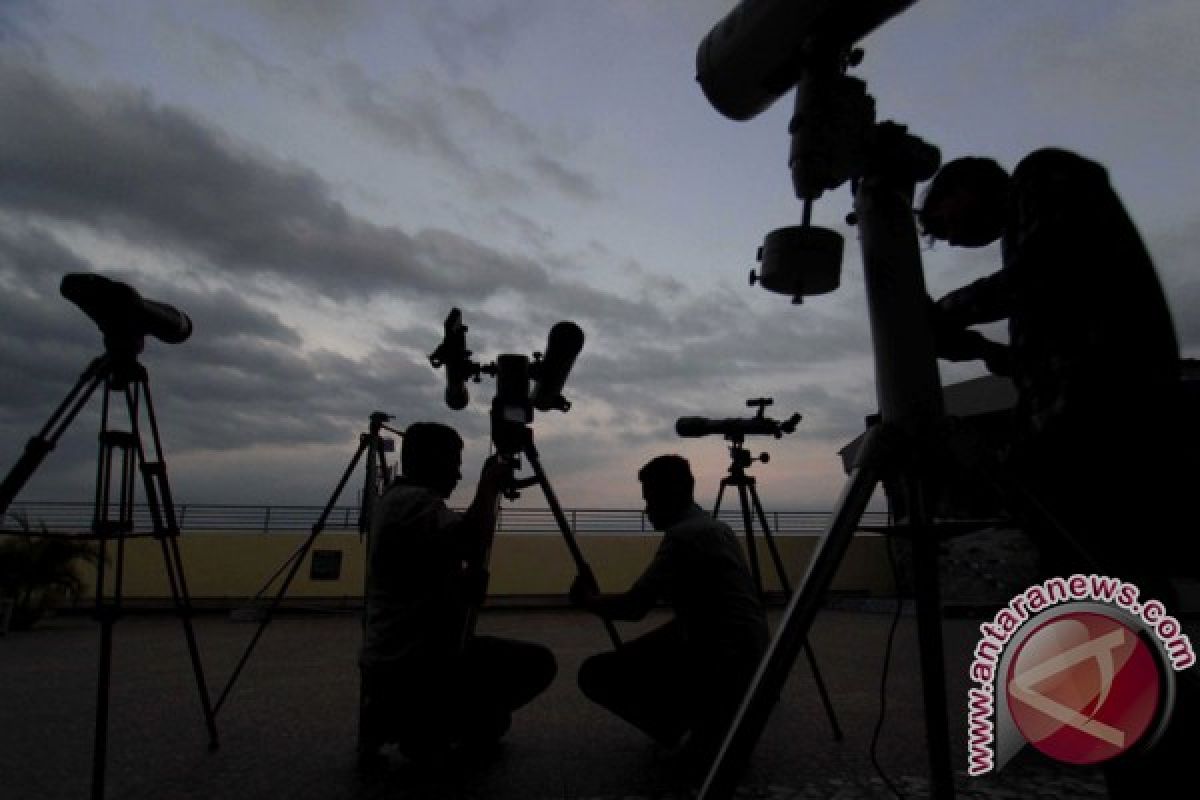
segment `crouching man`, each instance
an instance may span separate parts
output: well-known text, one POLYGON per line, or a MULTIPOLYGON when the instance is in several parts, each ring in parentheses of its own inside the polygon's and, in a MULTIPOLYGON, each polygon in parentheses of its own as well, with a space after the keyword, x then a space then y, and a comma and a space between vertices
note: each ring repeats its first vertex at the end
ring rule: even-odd
POLYGON ((448 509, 445 502, 459 482, 463 442, 454 429, 435 423, 414 423, 405 431, 401 455, 402 473, 379 499, 373 516, 368 558, 366 627, 360 657, 362 700, 359 739, 359 767, 370 768, 386 763, 379 751, 383 745, 394 744, 408 759, 438 766, 454 753, 476 753, 499 740, 510 727, 512 712, 528 703, 551 684, 557 669, 554 655, 542 645, 474 634, 469 623, 473 609, 482 602, 484 559, 494 534, 498 496, 510 471, 493 457, 484 463, 473 502, 463 515, 448 509))
POLYGON ((679 759, 680 766, 692 772, 707 765, 714 758, 766 648, 768 635, 765 613, 740 546, 730 528, 698 507, 693 500, 694 480, 688 462, 678 455, 663 455, 648 462, 639 473, 648 521, 665 535, 652 561, 626 593, 600 596, 591 581, 578 577, 571 589, 572 603, 606 619, 635 621, 643 618, 660 600, 669 603, 674 615, 667 623, 613 651, 594 655, 583 661, 577 680, 585 695, 645 732, 679 759))

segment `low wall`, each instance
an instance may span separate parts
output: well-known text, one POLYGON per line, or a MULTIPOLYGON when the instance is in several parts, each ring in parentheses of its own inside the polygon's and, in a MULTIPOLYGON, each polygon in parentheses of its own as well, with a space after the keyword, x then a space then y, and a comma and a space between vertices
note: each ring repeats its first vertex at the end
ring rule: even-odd
MULTIPOLYGON (((254 596, 306 541, 309 533, 188 532, 178 539, 189 593, 196 605, 234 605, 254 596)), ((554 534, 504 533, 496 537, 491 560, 490 599, 499 602, 562 602, 576 572, 563 538, 554 534)), ((352 605, 362 602, 364 557, 363 542, 356 533, 323 533, 315 539, 284 598, 291 604, 320 602, 352 605), (326 578, 314 574, 326 569, 326 578)), ((661 539, 658 534, 590 534, 578 537, 578 543, 604 592, 626 589, 647 564, 661 539)), ((883 537, 871 534, 856 535, 831 588, 834 592, 870 595, 888 595, 894 590, 883 537)), ((131 603, 150 604, 170 597, 160 542, 150 537, 126 540, 124 595, 131 603)), ((774 540, 793 588, 798 584, 820 537, 775 535, 774 540)), ((755 541, 767 591, 781 589, 765 542, 759 535, 755 541)), ((273 598, 283 578, 281 574, 264 595, 273 598)), ((94 586, 95 571, 89 568, 84 582, 94 586)), ((80 605, 91 603, 91 588, 80 597, 80 605)), ((113 569, 109 566, 107 580, 111 583, 113 569)))

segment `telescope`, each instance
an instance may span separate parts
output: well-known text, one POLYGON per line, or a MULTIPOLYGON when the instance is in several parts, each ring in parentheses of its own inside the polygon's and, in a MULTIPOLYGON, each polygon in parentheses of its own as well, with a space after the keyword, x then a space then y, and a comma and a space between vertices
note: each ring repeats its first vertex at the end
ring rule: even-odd
MULTIPOLYGON (((712 107, 729 118, 743 122, 756 116, 795 86, 795 109, 789 125, 791 144, 788 160, 795 195, 803 201, 802 223, 769 232, 758 252, 759 269, 750 271, 749 283, 792 298, 797 305, 806 297, 827 293, 839 287, 844 243, 840 233, 810 224, 813 200, 859 175, 884 127, 875 125, 875 105, 862 80, 846 74, 847 69, 860 63, 863 52, 854 48, 855 43, 895 15, 914 4, 916 0, 743 0, 707 34, 698 47, 696 62, 697 79, 712 107)), ((922 172, 933 173, 939 156, 914 146, 914 159, 923 161, 922 172)))
POLYGON ((749 418, 736 418, 714 419, 696 416, 682 417, 676 421, 676 432, 679 436, 687 438, 697 438, 709 435, 719 435, 732 441, 742 441, 746 435, 769 435, 779 438, 794 431, 802 416, 797 412, 783 423, 765 416, 765 407, 774 403, 772 398, 757 398, 746 401, 747 406, 758 408, 757 414, 749 418))
POLYGON ((492 437, 499 453, 512 455, 522 450, 528 437, 527 425, 533 421, 534 410, 567 412, 572 406, 561 393, 584 342, 584 332, 575 322, 561 320, 550 329, 544 354, 536 351, 531 358, 521 354, 500 354, 491 364, 481 364, 471 358, 472 352, 466 345, 467 326, 463 324, 461 311, 454 307, 445 320, 443 340, 428 358, 435 369, 445 367, 447 383, 445 398, 450 409, 460 410, 466 406, 469 398, 466 381, 481 382, 483 373, 496 378, 496 391, 491 410, 492 437))
POLYGON ((744 121, 758 115, 799 82, 805 72, 819 65, 827 54, 845 50, 895 15, 914 4, 917 0, 743 0, 711 30, 699 45, 696 64, 697 78, 707 98, 714 108, 730 119, 744 121))
POLYGON ((167 304, 143 298, 137 290, 127 284, 93 273, 71 273, 64 276, 60 284, 60 293, 80 308, 97 325, 109 344, 135 344, 140 351, 140 341, 148 334, 168 344, 183 343, 192 333, 192 322, 186 314, 167 304))

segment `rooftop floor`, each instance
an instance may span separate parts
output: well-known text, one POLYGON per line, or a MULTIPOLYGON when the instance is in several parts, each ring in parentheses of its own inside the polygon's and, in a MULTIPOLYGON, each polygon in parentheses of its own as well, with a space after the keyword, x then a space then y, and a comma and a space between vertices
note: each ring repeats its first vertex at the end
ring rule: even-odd
MULTIPOLYGON (((662 763, 648 738, 583 697, 574 683, 578 666, 587 655, 609 647, 603 628, 592 618, 570 610, 505 610, 484 612, 479 631, 546 643, 559 657, 559 676, 547 692, 519 713, 501 751, 487 763, 446 775, 419 775, 401 762, 388 774, 367 779, 356 774, 354 753, 358 684, 355 654, 360 635, 359 616, 349 613, 278 616, 268 628, 217 718, 221 748, 211 753, 180 623, 173 615, 129 615, 115 627, 106 798, 144 798, 290 798, 488 798, 532 800, 574 798, 670 798, 691 796, 688 787, 662 763)), ((806 662, 798 660, 737 795, 747 798, 892 798, 870 762, 870 741, 880 710, 880 676, 892 614, 861 607, 824 609, 817 617, 810 639, 845 737, 835 742, 806 662)), ((77 798, 89 795, 100 626, 85 615, 48 619, 33 631, 0 637, 0 798, 77 798)), ((960 798, 1104 797, 1097 771, 1062 767, 1029 752, 990 778, 967 778, 964 747, 967 668, 978 633, 978 619, 945 620, 948 691, 960 798)), ((910 798, 929 794, 914 616, 905 613, 896 632, 878 759, 889 780, 910 798)), ((214 613, 197 616, 195 627, 211 694, 218 695, 257 626, 214 613)), ((626 640, 665 618, 659 613, 640 624, 620 626, 626 640)))

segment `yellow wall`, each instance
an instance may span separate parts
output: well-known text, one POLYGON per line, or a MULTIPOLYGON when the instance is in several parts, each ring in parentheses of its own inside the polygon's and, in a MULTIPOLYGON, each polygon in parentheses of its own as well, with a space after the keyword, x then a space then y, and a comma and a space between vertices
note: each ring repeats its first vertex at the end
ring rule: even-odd
MULTIPOLYGON (((308 533, 187 532, 178 539, 190 598, 200 602, 239 600, 254 596, 285 562, 308 538, 308 533)), ((496 599, 564 595, 576 571, 560 535, 503 533, 496 538, 491 561, 490 595, 496 599)), ((659 542, 658 534, 597 535, 579 536, 579 544, 603 591, 618 591, 627 588, 647 563, 659 542)), ((339 599, 351 604, 361 598, 363 582, 363 546, 357 533, 322 533, 312 542, 312 550, 342 550, 341 576, 337 581, 314 581, 309 578, 311 552, 307 554, 285 596, 287 600, 339 599)), ((892 591, 883 537, 861 533, 854 539, 832 587, 834 591, 880 595, 892 591)), ((126 541, 124 595, 131 600, 151 600, 170 597, 160 542, 147 537, 126 541)), ((817 543, 818 536, 774 536, 792 586, 797 585, 817 543)), ((764 540, 755 539, 767 590, 780 588, 764 540)), ((273 598, 283 578, 282 574, 263 596, 273 598)), ((111 546, 107 580, 111 586, 113 559, 111 546)), ((95 573, 89 569, 86 581, 94 586, 95 573)), ((85 603, 91 595, 90 588, 80 599, 85 603)))

